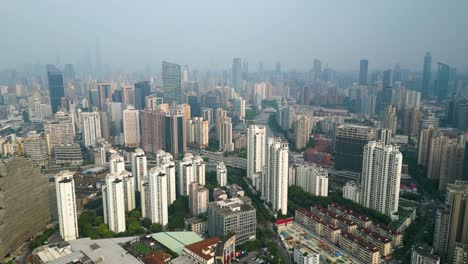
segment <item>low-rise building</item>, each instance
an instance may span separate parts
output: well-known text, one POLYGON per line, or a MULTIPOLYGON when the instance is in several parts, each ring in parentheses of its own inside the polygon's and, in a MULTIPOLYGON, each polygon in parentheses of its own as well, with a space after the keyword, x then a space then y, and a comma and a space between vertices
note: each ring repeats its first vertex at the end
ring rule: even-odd
POLYGON ((411 263, 414 264, 439 264, 440 262, 440 257, 434 254, 433 253, 433 249, 430 247, 426 245, 420 244, 421 245, 416 245, 412 247, 411 259, 411 263))
POLYGON ((192 263, 197 264, 210 264, 214 263, 215 257, 214 259, 215 251, 216 247, 221 240, 217 237, 212 237, 207 239, 185 246, 183 251, 183 255, 189 258, 192 263))
POLYGON ((380 253, 379 249, 375 246, 367 242, 363 239, 352 234, 347 232, 342 232, 340 238, 339 245, 350 254, 354 257, 366 263, 373 264, 378 264, 380 260, 380 253))
POLYGON ((201 236, 205 236, 208 230, 208 223, 206 219, 201 219, 196 217, 192 217, 194 218, 185 219, 185 224, 186 230, 192 231, 196 233, 201 236))
POLYGON ((210 236, 225 237, 229 232, 234 232, 237 238, 235 243, 241 244, 247 241, 256 239, 256 226, 257 222, 256 217, 256 209, 251 204, 250 198, 243 196, 210 203, 208 207, 208 231, 210 236))
POLYGON ((294 247, 294 262, 298 264, 319 264, 320 262, 320 253, 306 246, 304 246, 298 245, 294 247))

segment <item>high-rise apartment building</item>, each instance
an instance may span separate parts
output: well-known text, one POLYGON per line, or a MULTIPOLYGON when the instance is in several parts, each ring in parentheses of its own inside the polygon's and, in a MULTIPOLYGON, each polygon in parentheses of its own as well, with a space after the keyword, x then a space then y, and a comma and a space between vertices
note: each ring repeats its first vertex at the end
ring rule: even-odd
POLYGON ((461 180, 463 173, 463 167, 465 147, 464 141, 459 143, 456 139, 450 139, 443 144, 440 165, 439 192, 440 191, 442 192, 446 190, 448 184, 454 183, 457 180, 461 180))
POLYGON ((135 92, 134 85, 124 85, 122 88, 122 103, 127 106, 130 105, 135 105, 135 92))
POLYGON ((396 134, 397 124, 397 116, 396 107, 395 107, 391 105, 387 105, 385 108, 383 123, 383 127, 392 131, 392 134, 396 134))
POLYGON ((241 92, 245 89, 243 89, 242 72, 242 62, 241 58, 235 58, 233 59, 232 70, 232 85, 236 92, 240 93, 241 92))
POLYGON ((192 215, 193 216, 198 216, 199 214, 203 214, 207 212, 208 210, 209 190, 202 185, 196 182, 192 182, 189 186, 189 208, 192 215))
POLYGON ((434 130, 432 126, 429 126, 431 127, 421 129, 419 137, 418 152, 418 164, 427 167, 429 163, 430 155, 430 150, 432 142, 433 134, 434 130))
POLYGON ((135 108, 139 110, 143 110, 145 107, 145 100, 146 96, 149 96, 150 94, 151 85, 149 81, 141 81, 143 82, 138 82, 134 84, 135 105, 134 103, 135 108))
POLYGON ((359 85, 367 85, 368 73, 368 60, 361 60, 360 63, 359 81, 359 85))
POLYGON ((104 221, 108 226, 110 230, 116 233, 124 232, 126 230, 125 209, 124 187, 124 183, 121 177, 118 174, 110 173, 106 176, 106 183, 102 190, 104 221))
POLYGON ((266 129, 264 126, 256 125, 250 125, 247 130, 247 177, 252 180, 253 185, 258 192, 261 188, 261 184, 262 176, 264 169, 266 158, 266 129))
POLYGON ((136 181, 136 190, 141 191, 143 183, 144 178, 147 174, 147 158, 143 150, 141 149, 136 149, 134 153, 132 153, 132 174, 136 181))
POLYGON ((130 105, 122 112, 123 122, 123 129, 124 143, 125 147, 139 147, 140 143, 140 128, 139 111, 130 105))
POLYGON ((140 116, 141 145, 144 151, 155 154, 159 149, 165 149, 166 138, 165 137, 165 123, 166 113, 160 110, 141 110, 139 114, 140 116))
POLYGON ((234 145, 232 137, 232 125, 231 118, 229 117, 224 117, 220 122, 220 126, 219 136, 220 134, 219 141, 219 149, 224 152, 230 152, 234 151, 234 145))
POLYGON ((189 195, 189 187, 191 183, 195 181, 195 177, 194 173, 195 173, 193 162, 193 155, 189 153, 187 154, 186 154, 182 161, 179 162, 177 177, 178 177, 177 186, 177 192, 179 196, 185 196, 189 195))
POLYGON ((164 95, 164 101, 170 104, 174 102, 178 104, 183 102, 182 94, 181 81, 181 69, 180 65, 164 61, 162 63, 162 76, 164 95))
POLYGON ((364 146, 370 141, 375 140, 375 129, 372 127, 349 124, 343 124, 336 127, 335 138, 335 167, 338 169, 349 170, 359 172, 361 172, 362 168, 362 162, 364 146))
POLYGON ((430 149, 429 153, 427 169, 427 177, 432 180, 439 180, 440 178, 441 168, 441 164, 443 152, 444 145, 448 143, 449 142, 449 138, 440 133, 439 135, 434 135, 431 141, 430 149))
POLYGON ((102 137, 101 130, 101 122, 100 113, 98 112, 81 112, 80 115, 81 123, 81 127, 83 139, 83 142, 84 146, 92 146, 96 145, 98 139, 102 137))
POLYGON ((60 110, 61 106, 61 101, 64 96, 64 88, 63 77, 61 72, 56 66, 52 65, 47 65, 47 77, 49 89, 49 93, 52 110, 52 113, 56 113, 60 110))
POLYGON ((304 163, 300 164, 296 164, 292 166, 292 172, 295 177, 295 181, 294 185, 301 187, 304 191, 308 192, 313 195, 317 196, 321 196, 328 197, 328 170, 316 164, 304 163))
POLYGON ((289 158, 289 150, 288 143, 279 138, 268 138, 266 149, 266 172, 264 175, 262 182, 262 197, 266 203, 270 205, 273 211, 285 215, 287 214, 288 190, 288 180, 289 158))
POLYGON ((167 184, 168 180, 165 171, 158 167, 155 167, 150 170, 144 187, 146 212, 146 217, 151 219, 152 223, 158 223, 165 227, 168 223, 168 188, 167 184))
POLYGON ((358 184, 355 183, 357 182, 352 181, 348 181, 343 188, 343 198, 351 200, 356 203, 359 203, 360 201, 360 188, 358 184))
POLYGON ((125 165, 124 158, 120 155, 116 153, 115 153, 111 155, 109 162, 109 169, 110 173, 114 173, 117 174, 123 172, 125 169, 125 165))
POLYGON ((311 129, 311 123, 309 117, 305 115, 297 115, 294 120, 293 123, 294 132, 295 144, 296 149, 301 149, 306 147, 309 142, 311 129))
POLYGON ((468 244, 468 181, 456 181, 455 183, 447 185, 447 193, 444 208, 437 210, 435 223, 433 244, 435 253, 436 253, 440 256, 443 263, 464 263, 462 262, 455 262, 457 255, 456 248, 464 245, 468 244))
POLYGON ((171 154, 163 151, 164 150, 159 150, 156 156, 157 166, 159 167, 165 172, 167 180, 167 184, 168 204, 172 204, 176 199, 176 172, 175 163, 171 154))
POLYGON ((390 216, 394 213, 398 212, 398 208, 400 184, 401 175, 402 155, 396 146, 386 145, 381 142, 372 141, 365 145, 364 149, 362 165, 361 190, 360 203, 365 207, 376 210, 386 215, 390 216))
POLYGON ((224 163, 225 162, 219 162, 217 165, 217 171, 216 169, 217 177, 217 182, 219 186, 224 187, 227 185, 227 169, 224 163))
POLYGON ((57 201, 58 216, 59 222, 60 235, 64 241, 73 240, 78 238, 78 225, 75 195, 75 188, 73 176, 73 173, 69 171, 60 171, 55 177, 55 185, 57 201))

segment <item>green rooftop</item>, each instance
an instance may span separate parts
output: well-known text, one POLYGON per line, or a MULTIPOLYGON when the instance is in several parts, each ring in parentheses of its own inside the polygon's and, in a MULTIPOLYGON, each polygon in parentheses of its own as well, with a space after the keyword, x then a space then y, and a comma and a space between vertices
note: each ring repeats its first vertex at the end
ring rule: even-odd
POLYGON ((180 232, 164 232, 156 233, 152 234, 153 239, 159 243, 166 247, 180 256, 182 253, 185 246, 198 242, 204 239, 194 232, 190 231, 182 231, 180 232))

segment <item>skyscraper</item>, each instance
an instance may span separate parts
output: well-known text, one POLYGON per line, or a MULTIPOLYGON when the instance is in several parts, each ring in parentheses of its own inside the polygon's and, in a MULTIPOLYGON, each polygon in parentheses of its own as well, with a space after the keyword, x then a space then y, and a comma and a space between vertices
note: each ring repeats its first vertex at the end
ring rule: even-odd
POLYGON ((185 153, 187 149, 186 130, 186 121, 180 110, 172 109, 165 115, 165 144, 166 150, 174 156, 185 153))
POLYGON ((55 184, 57 200, 57 204, 59 224, 60 234, 63 240, 67 241, 76 239, 78 236, 78 226, 76 206, 75 195, 75 188, 74 184, 73 173, 69 171, 60 171, 55 177, 55 184))
POLYGON ((372 141, 365 145, 363 154, 361 184, 360 203, 365 207, 376 210, 386 215, 390 216, 394 213, 398 212, 398 207, 402 160, 402 155, 396 146, 386 145, 382 142, 372 141))
POLYGON ((124 232, 126 230, 125 211, 124 185, 123 181, 118 174, 110 173, 106 177, 106 183, 102 190, 104 221, 108 226, 110 230, 116 233, 124 232))
POLYGON ((178 105, 183 102, 182 94, 181 81, 181 69, 180 65, 164 61, 162 63, 162 77, 163 81, 164 99, 165 102, 171 104, 175 101, 178 105))
POLYGON ((313 70, 314 76, 314 80, 319 80, 321 78, 322 66, 322 62, 320 60, 316 59, 314 59, 313 64, 313 70))
POLYGON ((435 253, 439 254, 443 263, 463 263, 461 262, 453 262, 456 246, 468 243, 468 215, 467 211, 468 205, 468 181, 456 181, 455 183, 447 185, 447 193, 444 208, 437 210, 435 223, 433 244, 435 253))
POLYGON ((149 172, 147 179, 145 196, 146 202, 146 207, 147 217, 151 219, 152 223, 158 223, 165 227, 168 223, 168 208, 169 204, 167 191, 168 191, 167 180, 167 176, 164 171, 158 167, 153 167, 149 172))
POLYGON ((277 212, 283 215, 287 215, 288 191, 289 150, 288 143, 279 138, 268 138, 266 150, 266 172, 264 175, 262 183, 263 186, 262 197, 268 205, 269 204, 275 214, 277 212))
POLYGON ((367 85, 368 73, 368 60, 361 60, 360 63, 359 81, 359 85, 367 85))
POLYGON ((97 139, 101 138, 102 137, 101 130, 101 122, 100 113, 98 112, 81 112, 80 115, 81 120, 82 124, 81 126, 82 128, 82 133, 84 146, 92 146, 96 145, 97 139))
POLYGON ((247 130, 247 177, 252 180, 253 186, 259 191, 261 187, 261 181, 266 159, 265 153, 266 147, 266 130, 264 126, 256 125, 250 125, 247 130))
POLYGON ((278 81, 282 80, 281 64, 279 61, 277 63, 276 61, 275 73, 275 77, 276 81, 278 81))
POLYGON ((106 107, 106 102, 112 100, 112 91, 111 84, 109 83, 97 83, 97 90, 99 98, 98 99, 97 105, 101 111, 107 111, 106 107))
POLYGON ((49 93, 52 110, 52 114, 58 112, 61 106, 61 101, 64 96, 64 86, 62 73, 60 71, 56 66, 52 65, 47 65, 47 76, 49 89, 49 93))
POLYGON ((126 147, 139 147, 140 143, 140 128, 139 115, 139 111, 134 108, 133 106, 129 105, 123 112, 122 117, 123 115, 123 127, 124 143, 126 147))
POLYGON ((435 87, 436 91, 435 91, 434 95, 438 96, 439 99, 443 99, 447 98, 451 96, 449 88, 450 72, 450 67, 446 64, 439 62, 438 63, 438 70, 436 83, 435 87))
POLYGON ((387 105, 385 108, 383 123, 383 127, 392 131, 392 134, 396 135, 397 123, 397 116, 396 107, 395 107, 391 105, 387 105))
POLYGON ((362 170, 362 166, 363 150, 365 145, 370 141, 375 140, 375 129, 371 127, 348 124, 343 124, 336 127, 335 144, 335 165, 337 169, 341 169, 354 171, 359 172, 362 170))
POLYGON ((392 85, 392 70, 390 69, 388 69, 383 72, 382 87, 383 88, 391 87, 392 85))
POLYGON ((135 101, 135 108, 139 110, 141 110, 145 108, 145 100, 146 96, 149 96, 150 94, 151 85, 149 81, 141 81, 143 82, 139 82, 135 83, 134 87, 135 101))
POLYGON ((235 58, 233 59, 232 70, 232 85, 236 92, 240 93, 241 92, 245 89, 243 89, 242 72, 242 62, 241 58, 235 58))
POLYGON ((317 165, 313 163, 303 163, 292 166, 293 172, 295 176, 295 181, 294 185, 300 186, 303 190, 312 194, 316 196, 321 196, 328 197, 328 171, 324 168, 317 165))
POLYGON ((132 153, 132 174, 136 181, 136 190, 140 191, 143 187, 143 180, 144 178, 147 174, 147 159, 145 154, 143 150, 141 149, 136 149, 134 153, 132 153))
POLYGON ((431 54, 428 52, 426 52, 424 59, 423 70, 422 83, 421 90, 423 97, 425 97, 429 96, 430 92, 431 80, 431 73, 432 61, 431 54))

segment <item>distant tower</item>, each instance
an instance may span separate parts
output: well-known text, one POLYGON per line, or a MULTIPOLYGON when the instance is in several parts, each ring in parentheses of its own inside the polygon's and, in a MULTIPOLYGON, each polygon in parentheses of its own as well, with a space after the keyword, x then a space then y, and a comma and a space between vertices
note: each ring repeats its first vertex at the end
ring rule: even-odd
POLYGON ((183 102, 182 94, 181 81, 181 69, 180 65, 164 61, 162 63, 162 77, 163 81, 164 99, 165 102, 171 104, 175 101, 178 105, 183 102))
POLYGON ((49 89, 49 93, 52 110, 52 113, 57 113, 60 109, 61 105, 61 101, 64 96, 64 86, 62 73, 60 71, 56 66, 52 65, 47 65, 47 76, 49 89))
POLYGON ((422 85, 421 90, 423 97, 427 97, 428 96, 430 91, 431 73, 432 61, 431 55, 428 51, 425 55, 424 59, 423 72, 422 81, 422 85))
POLYGON ((183 70, 183 80, 184 82, 188 82, 189 80, 189 72, 188 65, 184 65, 183 70))
POLYGON ((67 241, 76 239, 78 236, 78 226, 76 206, 75 195, 75 188, 73 176, 73 173, 69 171, 60 171, 55 177, 55 183, 57 199, 58 216, 59 220, 60 234, 63 240, 67 241))
POLYGON ((233 59, 232 70, 232 85, 236 92, 240 93, 240 92, 244 90, 243 88, 242 75, 242 62, 241 58, 235 58, 233 59))
POLYGON ((360 61, 360 66, 359 81, 359 85, 367 85, 368 73, 368 60, 364 60, 364 59, 360 61))
POLYGON ((151 85, 149 81, 142 81, 144 82, 139 82, 135 83, 134 88, 135 108, 139 110, 143 110, 145 107, 145 100, 146 96, 149 96, 150 94, 151 85))

